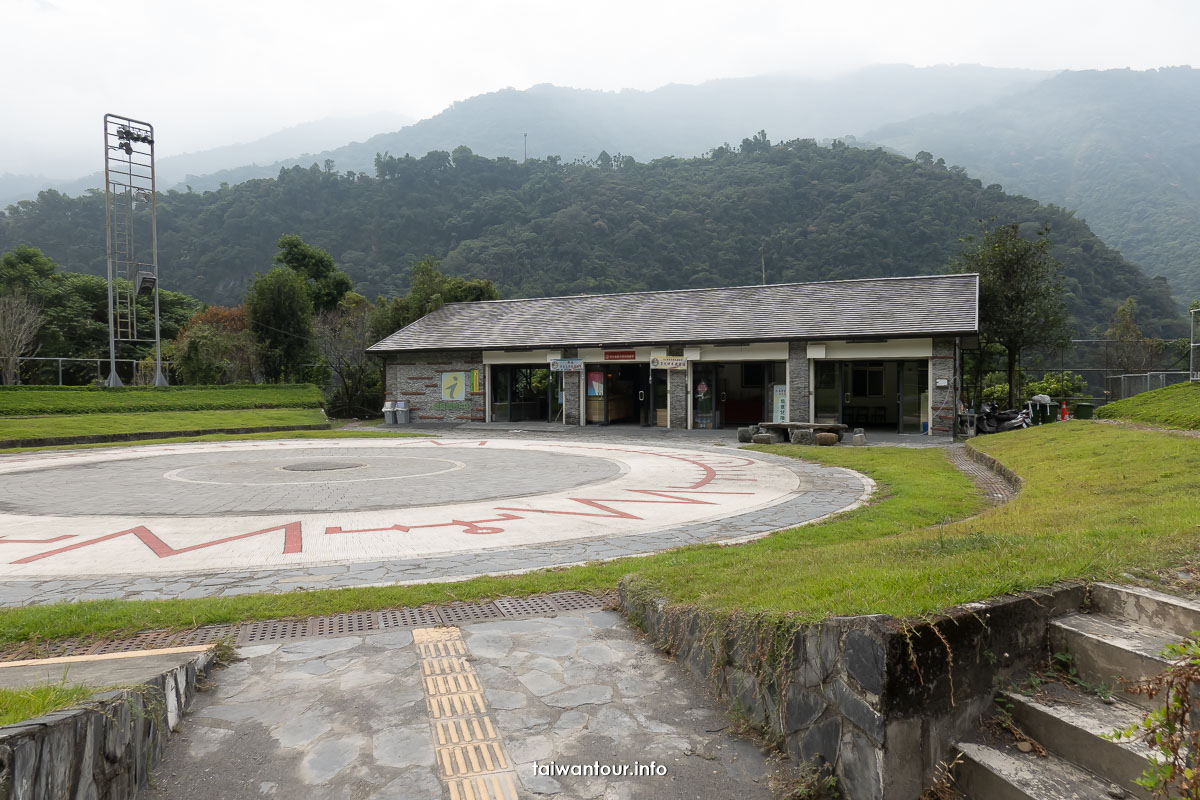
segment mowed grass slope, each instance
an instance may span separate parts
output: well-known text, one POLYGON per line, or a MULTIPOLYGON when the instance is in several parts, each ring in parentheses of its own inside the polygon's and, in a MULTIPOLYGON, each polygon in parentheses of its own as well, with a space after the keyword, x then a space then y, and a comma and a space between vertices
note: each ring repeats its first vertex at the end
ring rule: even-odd
POLYGON ((26 440, 53 439, 94 436, 162 434, 222 430, 252 430, 269 428, 328 425, 321 411, 322 396, 318 386, 302 385, 139 387, 104 389, 97 387, 48 387, 34 386, 0 387, 0 445, 26 440))
POLYGON ((986 507, 969 480, 950 465, 942 451, 895 448, 824 448, 777 446, 764 449, 860 470, 878 481, 880 493, 873 504, 817 524, 789 530, 740 547, 696 546, 647 557, 455 583, 313 591, 192 600, 102 601, 11 609, 0 612, 0 643, 89 635, 417 605, 571 589, 590 591, 612 590, 624 574, 634 574, 640 591, 656 592, 672 603, 784 615, 803 621, 830 615, 881 613, 910 618, 928 615, 957 604, 1070 579, 1121 579, 1124 573, 1159 569, 1195 555, 1200 537, 1200 441, 1083 421, 1075 421, 976 439, 977 447, 1003 461, 1027 481, 1020 497, 998 508, 986 507))
POLYGON ((1157 426, 1190 430, 1200 430, 1200 382, 1179 384, 1143 393, 1100 407, 1095 414, 1098 418, 1119 420, 1157 426))
POLYGON ((136 414, 107 414, 53 415, 19 418, 0 418, 0 442, 44 438, 112 434, 244 429, 328 424, 320 409, 285 409, 155 412, 136 414))
POLYGON ((284 385, 241 385, 101 388, 92 386, 79 387, 33 386, 0 387, 0 417, 58 414, 124 413, 139 412, 227 410, 269 408, 319 408, 322 404, 321 390, 312 384, 288 384, 284 385))

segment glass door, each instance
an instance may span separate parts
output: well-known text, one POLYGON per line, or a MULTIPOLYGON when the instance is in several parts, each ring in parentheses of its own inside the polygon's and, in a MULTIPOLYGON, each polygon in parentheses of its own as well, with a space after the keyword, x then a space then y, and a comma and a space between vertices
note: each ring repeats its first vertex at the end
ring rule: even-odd
POLYGON ((698 364, 693 368, 692 385, 693 417, 695 429, 710 429, 714 427, 714 412, 715 406, 714 399, 717 388, 715 371, 711 365, 704 365, 698 364))
POLYGON ((814 362, 814 423, 840 423, 842 414, 841 362, 818 360, 814 362))
POLYGON ((668 427, 668 381, 669 371, 661 369, 650 369, 650 376, 650 425, 658 427, 668 427))
POLYGON ((899 421, 898 432, 903 433, 928 433, 928 363, 923 361, 905 361, 898 365, 900 374, 898 398, 899 412, 899 421))

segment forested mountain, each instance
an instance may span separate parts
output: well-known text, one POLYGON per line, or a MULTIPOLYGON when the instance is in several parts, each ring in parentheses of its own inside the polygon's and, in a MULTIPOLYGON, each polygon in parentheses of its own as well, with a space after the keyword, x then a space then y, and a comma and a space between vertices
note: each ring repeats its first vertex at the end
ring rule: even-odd
POLYGON ((831 79, 770 76, 717 80, 697 85, 670 85, 651 91, 596 92, 541 84, 526 90, 505 89, 457 102, 437 115, 399 130, 302 159, 285 152, 275 164, 230 169, 188 180, 197 192, 258 177, 274 177, 281 168, 333 160, 338 171, 372 172, 375 153, 418 154, 465 145, 482 156, 524 159, 527 133, 529 157, 561 156, 565 161, 594 157, 602 148, 647 160, 663 156, 694 157, 725 141, 737 142, 749 131, 764 128, 784 138, 835 138, 919 115, 961 110, 1022 90, 1054 73, 963 65, 918 68, 902 65, 879 65, 831 79))
MULTIPOLYGON (((770 283, 942 272, 958 250, 960 237, 979 232, 981 220, 1051 223, 1056 255, 1064 264, 1070 309, 1081 333, 1105 328, 1117 303, 1132 295, 1138 297, 1144 331, 1178 335, 1178 318, 1164 280, 1152 280, 1106 245, 1069 212, 983 185, 960 170, 885 153, 797 140, 771 146, 762 133, 734 148, 718 147, 707 157, 639 162, 602 153, 589 164, 564 164, 554 157, 526 162, 478 157, 465 147, 414 157, 380 157, 376 178, 298 167, 282 170, 277 178, 255 180, 205 193, 169 192, 159 202, 159 243, 163 286, 229 305, 240 301, 252 273, 269 268, 281 233, 293 233, 330 252, 363 294, 401 294, 407 287, 409 263, 427 254, 442 258, 446 273, 493 279, 507 297, 759 283, 761 247, 770 283)), ((66 269, 102 274, 104 209, 99 193, 74 199, 46 191, 38 199, 11 207, 0 219, 0 252, 23 242, 41 248, 66 269)))
MULTIPOLYGON (((227 145, 201 151, 157 158, 158 185, 168 188, 176 184, 186 184, 189 177, 254 163, 273 164, 284 156, 298 156, 342 145, 348 141, 365 139, 381 131, 411 123, 411 118, 396 113, 379 113, 364 116, 348 117, 331 117, 294 126, 248 142, 227 145)), ((0 206, 36 196, 39 190, 50 188, 72 195, 84 193, 88 188, 103 188, 103 172, 99 171, 90 175, 70 180, 52 180, 40 175, 0 174, 0 206)), ((102 167, 102 153, 97 151, 97 163, 102 167)), ((278 170, 271 169, 267 174, 274 176, 278 170)), ((170 130, 159 134, 170 137, 170 130)), ((313 163, 310 155, 305 165, 313 163)))
POLYGON ((931 116, 867 131, 863 136, 911 155, 923 150, 965 168, 985 182, 999 182, 1006 189, 1077 210, 1097 234, 1151 274, 1166 275, 1181 301, 1200 297, 1200 70, 1179 67, 1137 72, 1128 70, 1064 72, 1017 94, 972 110, 931 116))

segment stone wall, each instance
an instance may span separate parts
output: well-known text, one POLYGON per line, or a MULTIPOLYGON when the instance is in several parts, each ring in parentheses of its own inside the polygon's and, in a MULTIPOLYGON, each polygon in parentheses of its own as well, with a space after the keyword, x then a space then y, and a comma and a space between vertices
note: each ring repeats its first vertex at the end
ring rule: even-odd
POLYGON ((386 365, 386 400, 405 401, 410 411, 410 422, 417 423, 484 421, 486 412, 487 373, 482 360, 482 350, 469 351, 445 351, 411 352, 390 356, 386 365), (468 384, 466 393, 461 401, 447 401, 442 398, 442 374, 460 371, 467 374, 468 384), (478 374, 478 391, 471 391, 470 379, 473 372, 478 374))
POLYGON ((91 707, 65 710, 0 728, 0 800, 55 800, 59 799, 122 800, 135 797, 139 788, 149 785, 150 775, 162 757, 169 733, 177 728, 183 712, 194 696, 197 676, 207 673, 212 658, 211 653, 202 653, 187 663, 160 676, 140 687, 96 694, 91 707))
POLYGON ((1086 598, 1083 584, 1064 585, 1043 593, 1001 598, 950 610, 934 621, 901 621, 885 615, 828 618, 818 623, 789 627, 752 615, 721 615, 689 608, 669 608, 663 600, 643 594, 634 579, 627 577, 620 586, 621 610, 660 645, 765 731, 782 739, 790 756, 798 761, 827 763, 848 800, 913 800, 929 785, 939 762, 947 759, 951 747, 978 724, 979 717, 991 708, 996 680, 1020 674, 1048 656, 1047 625, 1050 618, 1079 608, 1086 598))
POLYGON ((931 399, 931 426, 933 435, 949 436, 954 434, 958 392, 958 382, 955 347, 955 340, 951 338, 934 338, 933 343, 933 350, 930 363, 930 379, 933 387, 931 399), (940 378, 948 381, 948 389, 937 389, 937 382, 940 378))
POLYGON ((789 346, 787 367, 789 382, 788 405, 788 422, 810 422, 810 371, 807 353, 807 341, 790 341, 789 346))

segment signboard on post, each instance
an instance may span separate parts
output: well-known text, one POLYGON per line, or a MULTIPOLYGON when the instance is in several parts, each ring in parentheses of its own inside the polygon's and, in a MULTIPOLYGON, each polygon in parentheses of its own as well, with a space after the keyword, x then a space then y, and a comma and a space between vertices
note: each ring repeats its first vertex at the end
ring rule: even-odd
POLYGON ((554 359, 550 360, 550 372, 584 372, 584 363, 583 359, 576 358, 574 359, 554 359))
POLYGON ((650 369, 679 370, 687 370, 687 359, 683 357, 657 356, 650 358, 650 369))
POLYGON ((788 389, 787 385, 777 385, 773 386, 772 411, 772 421, 778 423, 787 422, 788 400, 788 389))

